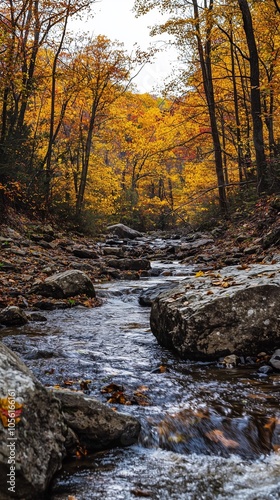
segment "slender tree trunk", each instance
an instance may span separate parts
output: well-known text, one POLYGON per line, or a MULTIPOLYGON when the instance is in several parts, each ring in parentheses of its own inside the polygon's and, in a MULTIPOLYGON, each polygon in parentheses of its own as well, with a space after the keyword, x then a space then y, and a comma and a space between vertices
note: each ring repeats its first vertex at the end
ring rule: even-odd
POLYGON ((86 186, 87 181, 89 164, 91 148, 92 144, 92 139, 95 122, 96 117, 97 103, 95 98, 92 105, 91 116, 87 136, 85 147, 85 152, 83 156, 81 177, 79 187, 77 199, 76 204, 76 214, 78 215, 81 213, 83 205, 86 186))
MULTIPOLYGON (((238 94, 237 89, 236 76, 235 65, 234 48, 232 43, 230 43, 231 64, 232 82, 233 86, 234 104, 236 127, 237 150, 238 158, 238 167, 240 184, 243 180, 243 171, 242 167, 243 167, 242 161, 243 155, 241 143, 241 124, 239 114, 238 94)), ((231 40, 233 36, 232 25, 231 26, 231 40)))
POLYGON ((64 24, 59 45, 57 50, 55 54, 52 69, 52 81, 51 98, 50 121, 49 137, 48 148, 46 156, 45 184, 45 209, 48 210, 50 202, 51 187, 52 171, 51 166, 52 150, 55 139, 58 133, 61 126, 64 114, 66 110, 67 104, 65 104, 62 108, 60 119, 55 131, 54 123, 55 119, 55 110, 56 88, 56 76, 58 59, 63 46, 64 38, 65 40, 66 31, 69 15, 70 1, 68 0, 68 4, 65 16, 64 24))
POLYGON ((216 117, 216 105, 214 95, 211 61, 211 34, 212 24, 211 15, 213 7, 213 0, 210 0, 208 11, 209 17, 206 42, 205 45, 205 50, 203 47, 201 37, 199 19, 199 13, 197 0, 193 0, 194 16, 196 23, 196 32, 197 44, 203 80, 204 89, 206 97, 210 120, 212 137, 214 149, 216 172, 218 184, 219 202, 222 213, 227 214, 228 210, 223 165, 222 151, 216 117))
POLYGON ((257 190, 259 195, 267 192, 268 187, 267 172, 267 168, 264 145, 263 129, 263 125, 261 117, 261 104, 260 87, 259 64, 257 47, 254 32, 251 15, 247 0, 238 0, 239 6, 242 13, 244 27, 250 58, 250 71, 251 93, 251 109, 253 128, 253 136, 256 160, 258 183, 257 190))

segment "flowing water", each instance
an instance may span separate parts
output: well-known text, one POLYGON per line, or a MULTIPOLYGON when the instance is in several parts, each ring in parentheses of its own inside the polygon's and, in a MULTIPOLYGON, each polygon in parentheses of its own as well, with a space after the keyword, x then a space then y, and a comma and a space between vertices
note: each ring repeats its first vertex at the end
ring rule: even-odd
POLYGON ((48 497, 52 500, 89 500, 93 499, 126 500, 143 497, 153 499, 236 499, 245 500, 280 499, 280 412, 279 408, 280 374, 273 374, 268 377, 259 374, 256 366, 244 366, 229 370, 212 363, 197 363, 179 360, 175 355, 158 345, 149 328, 149 309, 138 304, 139 291, 166 281, 177 281, 190 273, 190 269, 179 265, 154 263, 153 268, 159 271, 165 269, 170 276, 151 277, 140 281, 114 282, 97 286, 97 292, 103 299, 103 306, 93 309, 77 308, 49 312, 47 323, 30 323, 17 331, 5 330, 4 342, 18 352, 39 379, 46 385, 82 389, 105 403, 111 397, 111 406, 123 412, 133 415, 141 421, 142 429, 138 444, 125 449, 115 449, 79 459, 69 460, 54 481, 48 497), (110 389, 112 383, 122 394, 122 405, 113 393, 103 392, 110 389))

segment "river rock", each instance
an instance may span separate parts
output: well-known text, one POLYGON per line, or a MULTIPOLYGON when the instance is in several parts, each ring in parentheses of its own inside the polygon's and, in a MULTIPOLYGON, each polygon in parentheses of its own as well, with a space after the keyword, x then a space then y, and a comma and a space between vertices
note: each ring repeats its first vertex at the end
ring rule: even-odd
POLYGON ((112 409, 92 398, 81 394, 69 391, 55 390, 54 394, 61 400, 63 415, 67 424, 78 437, 80 444, 90 451, 105 449, 117 446, 127 446, 136 442, 140 431, 140 424, 134 417, 113 411, 112 409))
POLYGON ((98 258, 98 254, 95 250, 84 247, 74 247, 72 251, 73 255, 74 255, 80 258, 92 259, 96 259, 98 258))
POLYGON ((253 356, 262 351, 273 351, 280 345, 280 288, 279 263, 271 266, 252 266, 245 270, 234 267, 224 268, 218 273, 198 273, 197 277, 187 280, 175 289, 162 294, 153 302, 151 312, 151 327, 153 332, 160 344, 175 351, 184 359, 214 359, 231 354, 246 356, 253 356))
POLYGON ((107 227, 107 230, 113 233, 122 238, 129 239, 134 239, 143 235, 139 232, 123 224, 119 223, 119 224, 112 225, 107 227))
POLYGON ((274 353, 269 361, 273 368, 280 371, 280 349, 277 349, 274 353))
POLYGON ((178 281, 177 283, 167 282, 169 283, 165 283, 151 287, 146 290, 142 291, 139 296, 139 303, 140 305, 149 307, 153 304, 152 303, 159 295, 168 290, 170 290, 178 286, 178 281))
POLYGON ((151 266, 150 261, 144 258, 140 258, 134 259, 125 258, 123 259, 111 259, 107 261, 108 266, 118 269, 123 270, 136 270, 134 271, 143 270, 147 270, 151 268, 151 266))
POLYGON ((16 306, 9 306, 0 311, 0 324, 7 326, 20 326, 24 325, 28 322, 28 318, 24 311, 18 307, 16 306))
POLYGON ((95 297, 95 291, 92 283, 89 277, 83 272, 79 270, 70 270, 63 272, 47 277, 44 282, 40 282, 32 287, 31 293, 39 294, 45 297, 62 298, 72 297, 77 295, 84 294, 90 297, 95 297))
POLYGON ((4 344, 0 343, 0 482, 1 500, 16 498, 24 500, 32 500, 36 498, 43 498, 43 494, 54 474, 61 466, 62 460, 65 454, 64 435, 66 428, 60 409, 60 402, 40 384, 16 354, 9 350, 4 344), (7 483, 8 474, 13 474, 9 477, 12 479, 15 472, 15 495, 9 488, 13 488, 13 483, 7 483))

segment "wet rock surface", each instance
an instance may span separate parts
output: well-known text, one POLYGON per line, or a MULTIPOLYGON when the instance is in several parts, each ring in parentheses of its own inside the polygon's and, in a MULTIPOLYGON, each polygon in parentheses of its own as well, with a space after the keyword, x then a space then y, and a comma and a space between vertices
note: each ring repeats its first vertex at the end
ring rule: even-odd
POLYGON ((60 402, 42 386, 15 353, 11 351, 0 342, 0 483, 1 499, 17 498, 25 500, 33 500, 42 496, 54 474, 61 466, 65 453, 64 441, 66 428, 60 409, 60 402), (7 483, 8 473, 12 472, 11 479, 15 478, 15 483, 7 483), (15 489, 16 495, 12 494, 15 489))
POLYGON ((280 267, 278 263, 272 266, 255 265, 245 269, 232 267, 224 268, 217 273, 197 273, 196 277, 184 280, 177 288, 163 294, 153 303, 151 313, 151 327, 154 334, 160 343, 166 347, 173 349, 184 359, 217 359, 228 354, 247 355, 255 355, 265 349, 272 351, 276 349, 280 342, 280 267))
POLYGON ((107 406, 83 394, 67 391, 55 390, 54 395, 60 400, 63 414, 68 427, 77 435, 80 445, 89 451, 95 451, 118 446, 127 446, 136 442, 140 431, 140 423, 134 418, 124 414, 116 412, 107 406))
POLYGON ((108 226, 107 230, 117 235, 122 238, 134 239, 141 236, 141 233, 123 224, 118 224, 108 226))
POLYGON ((44 282, 39 283, 31 289, 31 293, 41 295, 45 297, 63 298, 74 297, 80 294, 84 294, 89 297, 95 297, 95 291, 92 283, 89 277, 84 272, 77 270, 70 270, 56 274, 45 279, 44 282))
POLYGON ((0 311, 0 325, 11 326, 21 326, 27 323, 28 322, 28 318, 23 310, 16 306, 8 306, 0 311))

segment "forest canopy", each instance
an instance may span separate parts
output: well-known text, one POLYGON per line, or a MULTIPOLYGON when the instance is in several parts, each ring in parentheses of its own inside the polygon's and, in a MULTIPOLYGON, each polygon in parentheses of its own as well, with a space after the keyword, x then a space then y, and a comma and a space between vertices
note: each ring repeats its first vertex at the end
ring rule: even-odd
POLYGON ((163 229, 188 222, 210 207, 216 208, 224 216, 229 216, 233 196, 249 197, 278 192, 280 187, 280 6, 277 0, 175 0, 135 0, 135 15, 142 15, 155 7, 165 13, 165 22, 153 28, 152 34, 168 33, 177 49, 181 70, 159 95, 140 94, 133 85, 134 76, 149 55, 140 51, 129 55, 120 43, 110 40, 104 35, 94 38, 80 33, 74 36, 68 29, 70 19, 93 8, 95 1, 88 0, 1 0, 0 12, 0 212, 4 212, 8 204, 45 217, 51 215, 77 225, 86 219, 91 227, 98 229, 111 222, 124 222, 142 230, 163 229))

